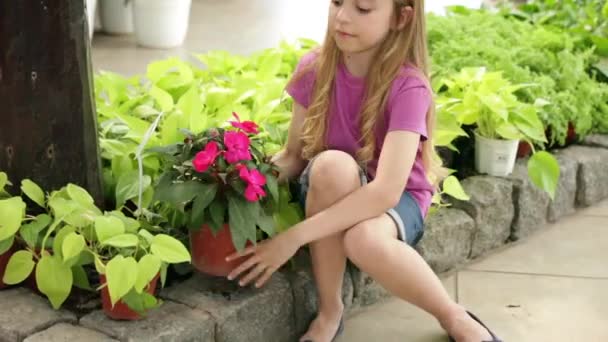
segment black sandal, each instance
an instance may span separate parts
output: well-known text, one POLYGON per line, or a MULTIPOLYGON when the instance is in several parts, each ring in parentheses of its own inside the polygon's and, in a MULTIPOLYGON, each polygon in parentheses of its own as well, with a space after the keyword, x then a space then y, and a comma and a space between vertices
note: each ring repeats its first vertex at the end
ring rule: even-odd
MULTIPOLYGON (((489 332, 493 340, 489 341, 480 341, 483 342, 504 342, 496 336, 479 318, 472 313, 468 311, 467 310, 467 314, 473 319, 477 322, 489 332)), ((450 342, 456 342, 454 338, 450 336, 449 337, 450 342)))
MULTIPOLYGON (((334 336, 331 341, 333 342, 343 333, 344 329, 344 320, 345 319, 341 318, 338 328, 335 335, 334 336)), ((310 339, 308 339, 303 341, 301 342, 314 342, 314 340, 310 339)))

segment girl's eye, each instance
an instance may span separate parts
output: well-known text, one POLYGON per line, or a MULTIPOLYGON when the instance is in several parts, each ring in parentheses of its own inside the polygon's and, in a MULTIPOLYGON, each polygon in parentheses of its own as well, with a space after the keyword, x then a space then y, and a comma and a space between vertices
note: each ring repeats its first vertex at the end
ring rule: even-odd
POLYGON ((367 14, 371 12, 371 9, 367 9, 359 7, 357 7, 357 10, 362 14, 367 14))
POLYGON ((342 3, 342 1, 340 0, 333 0, 331 1, 333 5, 337 7, 341 5, 342 3))

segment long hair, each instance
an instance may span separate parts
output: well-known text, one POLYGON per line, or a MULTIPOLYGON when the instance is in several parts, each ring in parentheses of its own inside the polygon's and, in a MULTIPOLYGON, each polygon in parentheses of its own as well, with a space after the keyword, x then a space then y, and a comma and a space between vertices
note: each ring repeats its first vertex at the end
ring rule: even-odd
MULTIPOLYGON (((359 126, 361 134, 361 148, 357 151, 356 160, 364 164, 373 159, 376 148, 376 128, 385 111, 391 87, 404 65, 409 64, 419 71, 419 75, 427 84, 428 89, 432 92, 430 84, 429 63, 424 6, 424 0, 394 0, 394 16, 399 15, 403 7, 410 5, 413 9, 413 16, 402 30, 390 30, 380 47, 367 75, 365 96, 361 109, 359 126)), ((302 158, 309 159, 326 149, 325 141, 328 123, 329 111, 337 69, 343 55, 332 36, 332 28, 328 27, 327 33, 323 44, 319 49, 315 61, 295 75, 294 81, 311 70, 315 71, 316 77, 313 89, 311 103, 308 108, 301 135, 303 146, 302 158)), ((437 184, 445 174, 440 161, 433 148, 433 133, 435 125, 435 107, 433 103, 426 114, 427 140, 422 143, 422 159, 428 178, 433 184, 437 184)))

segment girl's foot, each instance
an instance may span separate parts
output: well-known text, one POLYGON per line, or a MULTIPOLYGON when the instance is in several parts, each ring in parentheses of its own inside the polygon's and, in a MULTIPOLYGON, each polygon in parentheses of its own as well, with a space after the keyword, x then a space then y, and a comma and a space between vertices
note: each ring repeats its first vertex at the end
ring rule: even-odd
POLYGON ((451 337, 455 339, 456 342, 478 342, 493 341, 492 336, 488 330, 472 318, 463 307, 457 306, 451 310, 449 314, 447 314, 441 324, 441 325, 451 337))
POLYGON ((301 342, 332 342, 339 328, 343 313, 343 308, 332 313, 326 312, 319 312, 314 321, 310 324, 309 329, 299 340, 301 342))

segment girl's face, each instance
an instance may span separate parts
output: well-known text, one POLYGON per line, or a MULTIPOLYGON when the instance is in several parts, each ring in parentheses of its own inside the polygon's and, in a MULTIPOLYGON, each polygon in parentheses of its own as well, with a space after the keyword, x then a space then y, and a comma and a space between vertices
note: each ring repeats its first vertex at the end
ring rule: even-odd
POLYGON ((330 5, 329 18, 329 29, 339 48, 344 53, 355 53, 367 51, 380 45, 391 29, 393 25, 394 0, 332 0, 330 5))

